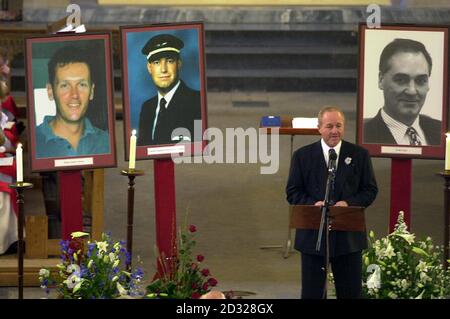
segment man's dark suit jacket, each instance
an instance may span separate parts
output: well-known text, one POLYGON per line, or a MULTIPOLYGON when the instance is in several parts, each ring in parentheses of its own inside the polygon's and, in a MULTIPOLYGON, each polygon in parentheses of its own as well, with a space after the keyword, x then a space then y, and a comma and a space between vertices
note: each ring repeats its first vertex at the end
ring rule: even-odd
MULTIPOLYGON (((375 200, 378 190, 371 161, 367 149, 342 140, 335 180, 334 198, 335 202, 346 201, 349 206, 358 206, 367 207, 375 200)), ((317 142, 300 148, 293 154, 288 182, 286 187, 287 199, 290 205, 314 205, 315 202, 324 200, 326 188, 327 174, 327 167, 324 157, 321 142, 317 142)), ((337 231, 331 230, 330 235, 330 257, 353 253, 367 248, 366 232, 355 232, 337 231)), ((322 239, 321 251, 316 252, 316 244, 319 230, 296 230, 295 248, 303 253, 310 254, 324 255, 325 236, 322 239)))
MULTIPOLYGON (((364 121, 363 136, 363 142, 366 143, 393 144, 397 144, 392 134, 387 126, 383 120, 381 116, 381 109, 375 117, 364 121)), ((440 145, 441 141, 441 122, 425 115, 419 115, 419 124, 423 131, 425 135, 428 145, 440 145)))
POLYGON ((147 145, 174 144, 179 142, 173 140, 171 135, 173 130, 180 127, 185 128, 190 131, 190 139, 194 142, 194 120, 201 120, 201 107, 200 92, 187 87, 182 80, 170 102, 166 111, 157 118, 158 125, 162 125, 158 129, 161 134, 158 137, 155 132, 155 140, 152 139, 153 126, 158 102, 158 94, 145 102, 142 106, 140 114, 139 127, 139 133, 137 143, 140 146, 147 145))

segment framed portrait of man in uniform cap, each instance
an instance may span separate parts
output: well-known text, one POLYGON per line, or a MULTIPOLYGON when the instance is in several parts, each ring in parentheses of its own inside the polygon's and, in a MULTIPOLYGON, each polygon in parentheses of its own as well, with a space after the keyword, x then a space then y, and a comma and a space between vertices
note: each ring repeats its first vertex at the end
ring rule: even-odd
POLYGON ((370 29, 364 24, 360 24, 359 29, 360 42, 359 51, 360 56, 357 128, 357 142, 369 150, 372 156, 383 157, 444 159, 445 151, 445 135, 447 124, 448 86, 448 27, 399 25, 384 25, 380 28, 370 29))
POLYGON ((178 24, 162 24, 147 26, 126 26, 120 28, 120 32, 122 47, 122 67, 125 146, 125 157, 128 161, 130 136, 135 133, 137 137, 136 159, 163 158, 178 155, 187 156, 201 154, 205 144, 203 134, 206 128, 206 94, 205 71, 204 42, 204 29, 202 23, 180 23, 178 24))
POLYGON ((31 168, 33 172, 97 168, 116 166, 114 111, 111 53, 111 34, 107 33, 85 34, 60 34, 26 38, 26 66, 28 106, 27 110, 29 151, 31 155, 31 168))

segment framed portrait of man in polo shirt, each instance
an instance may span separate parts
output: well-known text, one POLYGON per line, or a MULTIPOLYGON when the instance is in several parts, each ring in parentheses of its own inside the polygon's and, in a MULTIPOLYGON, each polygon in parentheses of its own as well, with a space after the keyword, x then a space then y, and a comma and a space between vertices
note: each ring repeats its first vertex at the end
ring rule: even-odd
POLYGON ((59 34, 26 39, 26 65, 27 83, 29 151, 31 155, 31 168, 33 172, 110 167, 116 167, 116 156, 114 126, 114 108, 111 57, 111 36, 108 32, 96 34, 59 34))
POLYGON ((360 23, 359 30, 359 77, 357 131, 357 142, 369 150, 372 156, 387 157, 443 159, 445 154, 445 136, 447 124, 448 84, 448 28, 436 26, 386 25, 380 28, 372 29, 360 23))
POLYGON ((205 143, 203 139, 203 134, 206 128, 206 94, 205 71, 204 42, 204 29, 202 23, 178 23, 176 24, 160 24, 148 26, 128 26, 120 28, 120 32, 122 48, 122 67, 125 146, 125 156, 127 161, 129 154, 129 141, 133 131, 137 136, 136 159, 161 158, 176 156, 188 156, 202 153, 205 143))

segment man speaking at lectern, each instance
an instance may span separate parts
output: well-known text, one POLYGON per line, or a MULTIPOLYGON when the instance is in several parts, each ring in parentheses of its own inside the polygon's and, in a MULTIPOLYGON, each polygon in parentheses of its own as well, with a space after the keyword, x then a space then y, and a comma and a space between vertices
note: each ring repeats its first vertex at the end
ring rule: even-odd
MULTIPOLYGON (((370 157, 368 151, 361 147, 343 140, 345 125, 345 118, 343 113, 338 107, 328 106, 321 109, 318 115, 318 128, 321 135, 321 140, 301 148, 294 152, 286 189, 288 203, 292 205, 310 205, 323 206, 326 191, 328 158, 330 149, 334 149, 337 155, 335 181, 330 190, 331 205, 338 206, 358 206, 367 207, 375 200, 378 190, 370 157)), ((362 290, 362 250, 367 247, 366 232, 355 232, 331 230, 329 240, 329 253, 331 267, 334 277, 337 298, 360 298, 362 290)), ((301 298, 306 299, 318 299, 322 298, 326 279, 324 270, 325 260, 325 235, 321 241, 320 251, 316 251, 318 230, 296 230, 295 249, 301 252, 301 267, 302 289, 301 298)))

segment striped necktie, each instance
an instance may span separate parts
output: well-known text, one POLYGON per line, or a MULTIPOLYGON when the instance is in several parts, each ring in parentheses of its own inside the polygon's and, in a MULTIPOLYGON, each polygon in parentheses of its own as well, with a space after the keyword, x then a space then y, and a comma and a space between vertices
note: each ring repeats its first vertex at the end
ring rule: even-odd
POLYGON ((421 143, 417 135, 417 131, 412 127, 408 127, 407 131, 406 129, 406 133, 408 136, 410 141, 410 145, 419 146, 421 145, 421 143))

